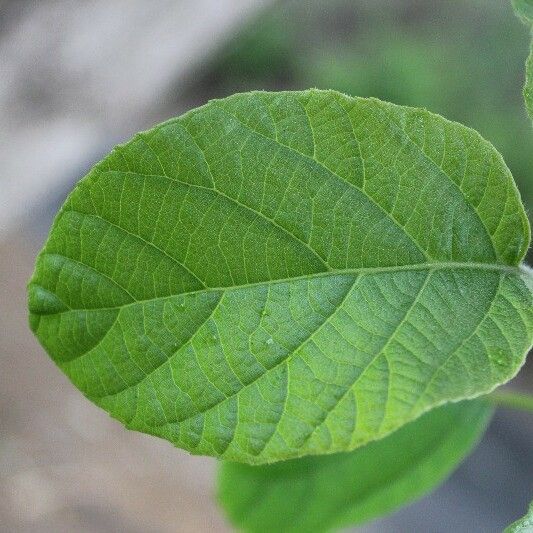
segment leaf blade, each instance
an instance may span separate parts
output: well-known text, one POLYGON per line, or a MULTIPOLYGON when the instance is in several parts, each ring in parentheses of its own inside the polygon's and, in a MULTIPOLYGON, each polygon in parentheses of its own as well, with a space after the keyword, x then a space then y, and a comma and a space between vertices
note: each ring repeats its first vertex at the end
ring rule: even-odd
POLYGON ((192 452, 260 463, 304 455, 351 449, 383 436, 440 403, 486 393, 516 374, 533 336, 531 294, 517 265, 529 244, 529 227, 513 179, 496 151, 473 131, 424 111, 363 99, 352 99, 330 91, 306 91, 299 93, 250 93, 214 102, 138 136, 109 155, 72 192, 54 224, 30 285, 31 327, 56 362, 88 397, 131 428, 161 436, 192 452))

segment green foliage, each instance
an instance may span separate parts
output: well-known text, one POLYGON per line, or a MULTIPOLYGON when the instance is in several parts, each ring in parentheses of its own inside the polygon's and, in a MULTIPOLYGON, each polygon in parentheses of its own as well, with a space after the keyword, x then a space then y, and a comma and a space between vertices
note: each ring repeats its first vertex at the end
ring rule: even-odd
POLYGON ((518 267, 529 244, 529 225, 511 175, 497 151, 472 130, 422 110, 325 91, 241 94, 215 101, 139 135, 110 154, 74 189, 57 217, 29 285, 30 325, 52 358, 86 396, 131 428, 160 436, 189 451, 257 464, 308 455, 346 451, 383 437, 437 405, 484 394, 513 377, 522 365, 533 336, 533 311, 530 275, 518 267))
POLYGON ((533 533, 533 502, 531 502, 528 512, 524 517, 518 520, 506 528, 504 533, 533 533))
MULTIPOLYGON (((472 130, 426 111, 328 91, 238 94, 209 104, 140 134, 102 160, 74 190, 58 215, 29 285, 30 326, 53 359, 85 395, 128 427, 165 438, 188 451, 236 461, 221 463, 219 498, 234 524, 246 531, 323 531, 358 524, 384 514, 432 490, 466 456, 483 433, 492 411, 485 400, 453 402, 484 395, 517 374, 533 339, 533 275, 522 263, 530 238, 529 225, 513 180, 499 153, 472 130)), ((236 83, 277 71, 262 87, 287 82, 333 86, 361 94, 379 94, 403 103, 424 104, 470 120, 498 139, 528 167, 528 158, 518 142, 523 124, 501 104, 509 102, 508 30, 501 25, 492 52, 468 54, 478 37, 471 33, 472 21, 460 14, 469 37, 432 42, 437 25, 416 23, 423 31, 397 32, 398 16, 387 8, 395 27, 393 45, 355 53, 351 45, 317 53, 297 36, 303 17, 273 19, 243 37, 218 67, 236 83), (491 93, 498 64, 505 72, 497 95, 491 93), (447 68, 446 81, 441 73, 456 54, 463 68, 447 68), (485 124, 474 103, 486 109, 485 124)), ((533 119, 533 46, 526 67, 525 102, 533 119)), ((531 409, 531 397, 500 393, 491 397, 501 404, 531 409)), ((367 26, 385 42, 391 29, 380 8, 364 7, 379 12, 379 31, 364 23, 356 33, 359 39, 367 26)), ((517 13, 529 25, 533 19, 533 1, 512 0, 517 13)), ((513 533, 532 530, 532 510, 505 531, 513 533)), ((442 5, 428 11, 440 21, 442 5)), ((288 10, 301 8, 301 2, 287 2, 288 10)))
POLYGON ((255 466, 227 462, 222 465, 219 477, 219 499, 231 520, 240 530, 252 532, 319 532, 359 524, 387 513, 423 495, 438 485, 471 450, 484 432, 492 410, 485 401, 476 400, 444 406, 431 411, 387 437, 349 453, 321 456, 314 456, 269 465, 255 466))

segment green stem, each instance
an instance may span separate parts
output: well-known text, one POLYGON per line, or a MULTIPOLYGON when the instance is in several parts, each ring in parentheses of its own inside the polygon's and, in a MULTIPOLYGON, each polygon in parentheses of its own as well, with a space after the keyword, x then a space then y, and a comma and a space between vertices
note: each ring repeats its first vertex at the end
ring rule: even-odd
POLYGON ((524 393, 501 391, 491 393, 487 397, 488 399, 497 405, 525 411, 533 412, 533 396, 524 393))

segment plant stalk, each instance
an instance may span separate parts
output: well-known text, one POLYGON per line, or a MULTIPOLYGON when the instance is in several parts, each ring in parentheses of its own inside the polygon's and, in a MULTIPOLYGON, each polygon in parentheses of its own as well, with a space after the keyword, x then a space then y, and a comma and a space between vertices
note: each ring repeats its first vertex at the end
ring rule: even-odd
POLYGON ((533 396, 523 393, 508 391, 500 391, 496 392, 493 392, 486 397, 495 404, 499 406, 511 408, 519 410, 533 412, 533 396))

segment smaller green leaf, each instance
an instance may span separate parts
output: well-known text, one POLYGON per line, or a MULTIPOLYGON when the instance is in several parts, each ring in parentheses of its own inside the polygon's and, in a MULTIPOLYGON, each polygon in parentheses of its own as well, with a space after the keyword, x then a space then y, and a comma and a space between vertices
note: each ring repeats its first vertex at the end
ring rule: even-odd
POLYGON ((486 429, 492 410, 485 400, 477 400, 451 404, 432 410, 389 436, 350 453, 308 457, 270 465, 256 466, 227 462, 222 464, 219 479, 219 500, 233 523, 242 530, 252 532, 270 532, 274 531, 293 532, 318 532, 362 523, 387 513, 427 493, 445 479, 472 449, 486 429))
POLYGON ((533 532, 533 500, 529 506, 527 514, 522 518, 513 523, 505 529, 504 533, 529 533, 533 532))

